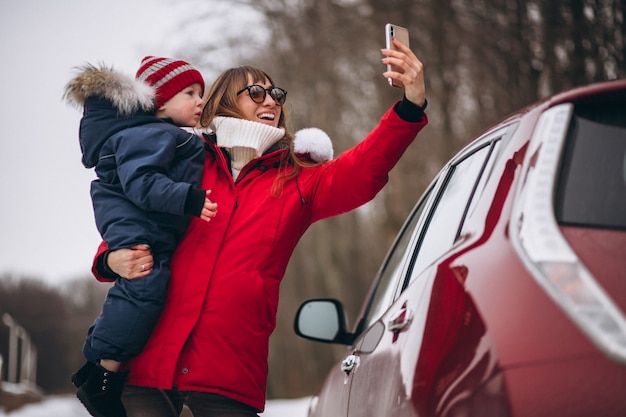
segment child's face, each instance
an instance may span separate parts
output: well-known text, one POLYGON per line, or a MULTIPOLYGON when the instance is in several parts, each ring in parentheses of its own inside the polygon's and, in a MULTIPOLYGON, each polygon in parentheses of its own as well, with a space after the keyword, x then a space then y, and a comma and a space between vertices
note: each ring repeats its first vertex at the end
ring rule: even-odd
POLYGON ((156 116, 160 118, 171 118, 176 125, 182 127, 195 127, 198 123, 202 114, 203 102, 201 94, 201 85, 198 83, 194 83, 181 91, 163 104, 156 112, 156 116))

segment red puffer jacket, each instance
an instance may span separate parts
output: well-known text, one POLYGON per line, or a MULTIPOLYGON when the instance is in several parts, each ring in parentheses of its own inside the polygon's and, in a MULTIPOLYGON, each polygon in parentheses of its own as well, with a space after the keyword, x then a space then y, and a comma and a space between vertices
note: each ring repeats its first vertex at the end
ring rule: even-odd
MULTIPOLYGON (((404 122, 392 108, 384 115, 379 124, 363 141, 335 159, 315 167, 301 169, 296 179, 287 181, 280 197, 273 197, 270 191, 277 173, 277 167, 285 149, 257 158, 244 167, 235 184, 223 155, 216 146, 206 154, 202 188, 212 190, 211 199, 218 203, 218 215, 208 224, 194 217, 172 260, 172 275, 166 304, 160 319, 142 353, 130 363, 129 384, 165 389, 191 390, 218 393, 254 407, 260 411, 264 409, 267 374, 268 342, 275 325, 280 284, 292 252, 302 235, 313 222, 352 210, 372 199, 388 181, 388 173, 427 122, 426 116, 418 123, 404 122)), ((107 248, 102 244, 99 254, 107 248)))

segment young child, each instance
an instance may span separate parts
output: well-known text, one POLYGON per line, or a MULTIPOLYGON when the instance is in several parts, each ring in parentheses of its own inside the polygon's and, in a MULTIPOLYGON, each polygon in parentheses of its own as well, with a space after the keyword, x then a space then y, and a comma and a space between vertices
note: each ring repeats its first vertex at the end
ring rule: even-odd
POLYGON ((121 393, 127 373, 120 371, 121 363, 133 358, 140 352, 160 314, 166 295, 170 274, 171 256, 193 215, 207 222, 216 215, 217 205, 208 198, 210 191, 199 189, 204 162, 203 145, 199 137, 186 131, 180 127, 195 127, 199 122, 203 106, 204 81, 199 71, 185 61, 148 56, 144 58, 134 79, 106 67, 84 66, 66 86, 64 99, 84 109, 79 134, 83 165, 88 168, 94 168, 98 178, 91 183, 91 194, 97 228, 110 249, 129 248, 142 244, 149 245, 154 261, 152 265, 142 265, 139 278, 132 279, 118 278, 108 293, 100 315, 89 329, 83 350, 87 363, 71 377, 72 381, 78 389, 77 396, 93 416, 126 416, 121 400, 121 393))

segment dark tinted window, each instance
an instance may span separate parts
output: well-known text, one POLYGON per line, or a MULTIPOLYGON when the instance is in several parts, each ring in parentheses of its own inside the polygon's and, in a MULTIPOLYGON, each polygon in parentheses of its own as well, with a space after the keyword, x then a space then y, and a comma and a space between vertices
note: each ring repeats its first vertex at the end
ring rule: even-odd
POLYGON ((614 104, 607 105, 598 105, 576 108, 564 151, 560 178, 557 185, 555 206, 557 219, 562 224, 592 227, 626 229, 626 104, 614 104))

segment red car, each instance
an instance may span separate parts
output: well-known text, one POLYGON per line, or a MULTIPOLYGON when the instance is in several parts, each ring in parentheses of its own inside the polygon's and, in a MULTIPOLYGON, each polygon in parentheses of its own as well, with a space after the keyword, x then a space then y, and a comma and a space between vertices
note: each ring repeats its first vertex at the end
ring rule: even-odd
POLYGON ((320 393, 312 399, 308 415, 318 417, 444 416, 449 417, 521 417, 626 416, 626 79, 577 88, 554 96, 518 112, 488 130, 449 161, 418 200, 379 271, 352 332, 348 330, 341 302, 331 299, 308 300, 298 310, 294 324, 297 335, 313 340, 348 345, 344 360, 331 369, 320 393))

